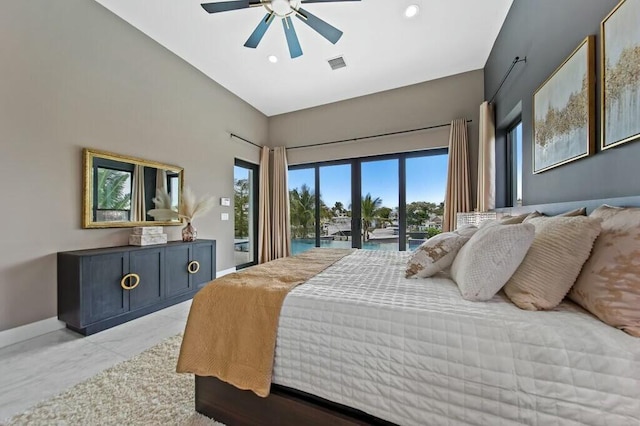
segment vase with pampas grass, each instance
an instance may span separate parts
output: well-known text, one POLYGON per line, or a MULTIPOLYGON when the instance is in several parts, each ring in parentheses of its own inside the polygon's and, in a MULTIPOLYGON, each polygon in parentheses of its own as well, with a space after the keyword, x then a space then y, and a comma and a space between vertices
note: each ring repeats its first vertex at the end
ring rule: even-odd
POLYGON ((185 185, 181 198, 179 207, 177 212, 173 210, 165 208, 157 208, 149 211, 148 214, 154 217, 172 217, 186 220, 187 224, 182 230, 182 240, 186 242, 197 240, 197 230, 192 223, 193 219, 204 214, 213 208, 215 201, 213 197, 209 196, 205 196, 198 200, 191 188, 185 185))
POLYGON ((197 238, 197 229, 192 224, 193 219, 204 214, 213 208, 214 204, 214 198, 210 196, 205 196, 198 200, 193 192, 189 187, 185 187, 182 196, 178 214, 180 218, 187 220, 187 224, 182 231, 182 241, 195 241, 197 238))

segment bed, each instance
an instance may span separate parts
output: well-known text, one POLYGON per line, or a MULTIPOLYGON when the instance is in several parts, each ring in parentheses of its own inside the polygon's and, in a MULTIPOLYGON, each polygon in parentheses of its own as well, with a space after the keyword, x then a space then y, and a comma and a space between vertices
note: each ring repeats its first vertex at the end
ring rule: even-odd
POLYGON ((501 292, 488 302, 470 302, 462 299, 455 283, 444 274, 425 280, 406 279, 403 275, 409 253, 368 251, 362 250, 346 256, 290 292, 283 303, 278 328, 271 391, 266 399, 238 389, 212 377, 196 376, 196 410, 227 424, 394 424, 546 425, 561 424, 615 425, 638 424, 640 419, 640 339, 608 326, 573 303, 566 301, 551 312, 531 312, 518 309, 501 292))

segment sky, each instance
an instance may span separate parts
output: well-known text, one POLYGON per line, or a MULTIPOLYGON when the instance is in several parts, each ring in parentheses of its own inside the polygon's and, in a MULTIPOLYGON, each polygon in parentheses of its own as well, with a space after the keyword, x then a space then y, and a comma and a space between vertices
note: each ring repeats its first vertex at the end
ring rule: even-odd
POLYGON ((516 182, 516 199, 522 200, 522 153, 522 121, 515 128, 516 150, 516 171, 517 175, 516 182))
MULTIPOLYGON (((407 179, 407 203, 418 201, 427 201, 437 203, 444 201, 448 157, 446 154, 426 157, 410 158, 406 159, 407 179)), ((398 174, 399 159, 363 161, 361 166, 362 172, 362 196, 370 193, 373 198, 381 197, 383 206, 394 208, 398 206, 399 182, 398 174)), ((351 201, 351 168, 349 164, 342 165, 324 166, 320 168, 320 192, 323 200, 327 206, 333 207, 336 201, 342 202, 345 208, 349 208, 351 201)), ((314 169, 309 169, 289 170, 289 189, 299 188, 306 183, 313 191, 314 183, 314 169)))

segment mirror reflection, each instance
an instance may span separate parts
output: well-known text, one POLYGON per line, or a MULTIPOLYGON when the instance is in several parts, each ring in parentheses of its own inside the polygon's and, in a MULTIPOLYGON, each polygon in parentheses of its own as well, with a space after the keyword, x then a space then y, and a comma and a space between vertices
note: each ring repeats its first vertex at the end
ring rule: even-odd
POLYGON ((107 152, 84 149, 85 172, 83 224, 85 228, 98 227, 121 227, 151 225, 176 225, 181 222, 173 217, 151 216, 147 213, 153 209, 171 209, 177 211, 182 187, 183 169, 179 167, 107 152))

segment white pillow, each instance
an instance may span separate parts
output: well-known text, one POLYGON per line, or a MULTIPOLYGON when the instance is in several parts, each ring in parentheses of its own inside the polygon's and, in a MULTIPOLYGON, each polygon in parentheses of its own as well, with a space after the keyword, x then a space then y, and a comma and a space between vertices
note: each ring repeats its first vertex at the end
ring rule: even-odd
POLYGON ((452 265, 451 276, 458 286, 463 298, 467 300, 478 301, 490 300, 505 284, 516 270, 524 258, 534 239, 535 233, 535 228, 533 224, 521 224, 505 225, 494 223, 480 228, 460 250, 452 265))
POLYGON ((477 227, 470 225, 466 225, 453 232, 442 233, 430 238, 423 243, 414 251, 407 264, 405 278, 417 277, 418 278, 427 278, 443 270, 452 264, 457 253, 470 238, 477 231, 477 227))

